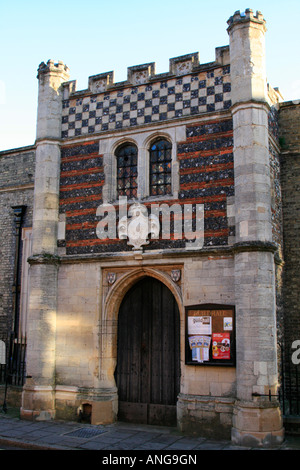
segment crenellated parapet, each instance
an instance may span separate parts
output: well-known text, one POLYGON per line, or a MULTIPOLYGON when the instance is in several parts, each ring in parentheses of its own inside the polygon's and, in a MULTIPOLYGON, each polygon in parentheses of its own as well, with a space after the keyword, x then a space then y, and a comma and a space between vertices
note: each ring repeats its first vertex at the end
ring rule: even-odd
POLYGON ((134 85, 138 85, 143 84, 147 82, 151 79, 151 77, 155 76, 155 68, 156 64, 153 62, 149 63, 143 64, 142 65, 132 66, 127 68, 127 82, 128 82, 134 85))
MULTIPOLYGON (((109 71, 111 72, 107 72, 93 76, 89 76, 88 86, 88 90, 92 92, 93 93, 97 93, 106 91, 110 86, 114 84, 114 71, 109 71)), ((70 92, 76 91, 75 88, 74 90, 70 90, 70 92)))
POLYGON ((55 63, 54 60, 48 60, 47 63, 43 62, 41 62, 38 68, 38 71, 37 78, 41 78, 42 73, 43 74, 56 73, 60 75, 65 75, 65 79, 67 80, 69 76, 69 68, 61 61, 57 61, 59 62, 55 63))
MULTIPOLYGON (((136 86, 154 82, 158 80, 165 80, 193 73, 202 72, 206 70, 215 68, 221 66, 229 65, 229 46, 224 46, 215 48, 215 61, 200 65, 198 52, 187 54, 169 59, 169 71, 157 74, 155 61, 148 63, 127 67, 127 80, 120 82, 114 82, 114 71, 111 71, 91 76, 88 79, 88 88, 84 90, 76 90, 76 81, 70 81, 64 84, 65 90, 64 99, 67 99, 70 95, 75 93, 80 94, 85 94, 90 93, 95 94, 104 92, 129 86, 136 86)), ((49 69, 54 70, 53 67, 64 67, 62 61, 55 65, 53 61, 48 61, 46 65, 43 61, 40 65, 38 71, 42 73, 49 69)))
POLYGON ((251 21, 255 23, 263 24, 265 27, 265 20, 262 13, 260 11, 256 11, 255 15, 252 9, 246 9, 244 13, 241 13, 239 10, 235 12, 233 16, 231 16, 227 22, 228 26, 229 24, 227 31, 229 32, 231 28, 235 25, 239 23, 245 23, 251 21))
POLYGON ((88 89, 76 91, 76 81, 70 81, 63 84, 62 139, 66 138, 142 125, 210 112, 220 112, 228 110, 231 105, 231 87, 230 80, 229 47, 225 46, 216 48, 215 61, 200 65, 198 53, 193 53, 169 59, 169 71, 157 74, 154 62, 128 67, 127 72, 127 80, 114 83, 114 72, 108 72, 88 77, 88 89))

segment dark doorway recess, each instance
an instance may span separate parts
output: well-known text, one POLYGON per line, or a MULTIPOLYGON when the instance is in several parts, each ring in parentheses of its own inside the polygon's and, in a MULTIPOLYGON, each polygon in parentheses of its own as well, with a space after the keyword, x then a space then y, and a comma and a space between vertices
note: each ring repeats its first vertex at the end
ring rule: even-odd
POLYGON ((119 312, 118 323, 118 343, 117 364, 115 376, 118 389, 119 405, 119 419, 130 422, 171 426, 176 425, 176 405, 180 382, 180 316, 176 301, 170 290, 163 284, 154 278, 146 277, 134 285, 123 299, 119 312))

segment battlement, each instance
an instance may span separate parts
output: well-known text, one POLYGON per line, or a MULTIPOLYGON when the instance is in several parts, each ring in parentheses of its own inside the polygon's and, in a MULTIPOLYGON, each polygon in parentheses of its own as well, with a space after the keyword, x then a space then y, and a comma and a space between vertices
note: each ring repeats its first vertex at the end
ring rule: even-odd
POLYGON ((215 61, 200 65, 198 53, 193 53, 169 59, 169 71, 164 73, 156 74, 154 62, 133 66, 127 68, 127 80, 115 83, 113 71, 90 76, 88 80, 88 88, 76 91, 76 81, 63 82, 62 138, 68 138, 105 131, 111 131, 191 116, 205 113, 226 112, 231 106, 231 92, 229 46, 216 48, 215 61))
MULTIPOLYGON (((215 48, 215 61, 200 65, 198 52, 187 54, 169 59, 169 71, 164 73, 156 74, 156 64, 153 62, 127 67, 127 80, 115 83, 114 80, 114 70, 88 77, 88 89, 76 91, 76 80, 64 83, 64 99, 68 99, 71 94, 96 94, 130 86, 135 86, 154 83, 153 82, 159 80, 167 80, 176 77, 181 77, 185 75, 201 72, 230 64, 229 53, 229 46, 224 46, 215 48)), ((40 64, 39 71, 43 72, 48 70, 48 67, 56 66, 52 61, 48 61, 47 64, 40 64)), ((64 66, 59 61, 58 66, 64 66)))
POLYGON ((46 62, 42 62, 39 64, 37 78, 39 78, 41 74, 54 73, 64 74, 69 75, 69 69, 62 61, 58 61, 58 63, 55 63, 54 60, 48 60, 46 64, 44 63, 46 62))
POLYGON ((263 24, 265 26, 266 21, 265 20, 262 13, 260 11, 256 11, 256 14, 254 14, 252 9, 246 9, 244 13, 241 13, 239 10, 235 12, 233 16, 231 16, 227 22, 228 26, 229 24, 227 31, 229 32, 231 28, 235 25, 239 23, 245 23, 251 21, 259 24, 263 24))

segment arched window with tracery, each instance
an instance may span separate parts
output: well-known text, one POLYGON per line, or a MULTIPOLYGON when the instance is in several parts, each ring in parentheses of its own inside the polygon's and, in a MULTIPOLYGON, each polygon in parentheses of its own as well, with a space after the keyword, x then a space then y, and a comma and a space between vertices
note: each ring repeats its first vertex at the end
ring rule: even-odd
POLYGON ((137 159, 138 153, 137 148, 134 144, 128 143, 120 146, 115 153, 117 161, 117 196, 125 196, 130 199, 137 197, 137 159))
POLYGON ((149 152, 150 154, 150 170, 149 174, 150 178, 149 183, 150 195, 155 196, 171 194, 172 190, 171 184, 172 150, 172 144, 166 139, 161 138, 154 141, 150 146, 149 152))

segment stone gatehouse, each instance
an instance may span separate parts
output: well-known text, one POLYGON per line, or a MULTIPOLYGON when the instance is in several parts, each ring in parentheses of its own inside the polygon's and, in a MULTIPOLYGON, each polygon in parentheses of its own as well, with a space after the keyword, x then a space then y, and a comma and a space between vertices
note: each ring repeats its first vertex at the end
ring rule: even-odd
POLYGON ((9 334, 13 331, 15 344, 22 335, 26 335, 26 380, 22 388, 21 415, 24 419, 77 419, 80 414, 89 414, 92 424, 111 423, 118 419, 153 424, 177 425, 182 431, 232 439, 236 443, 255 442, 263 446, 281 442, 284 437, 283 414, 278 398, 282 377, 281 345, 289 356, 292 342, 300 339, 298 304, 299 270, 297 266, 299 239, 296 222, 298 211, 300 102, 284 102, 278 90, 267 83, 264 45, 266 26, 261 12, 236 12, 228 21, 229 46, 216 48, 214 61, 200 65, 197 52, 170 59, 169 72, 156 75, 154 62, 128 68, 127 81, 114 83, 113 71, 89 77, 86 90, 77 90, 65 63, 42 62, 38 69, 39 93, 36 142, 30 147, 0 152, 0 206, 1 222, 0 335, 3 352, 9 343, 9 334))

